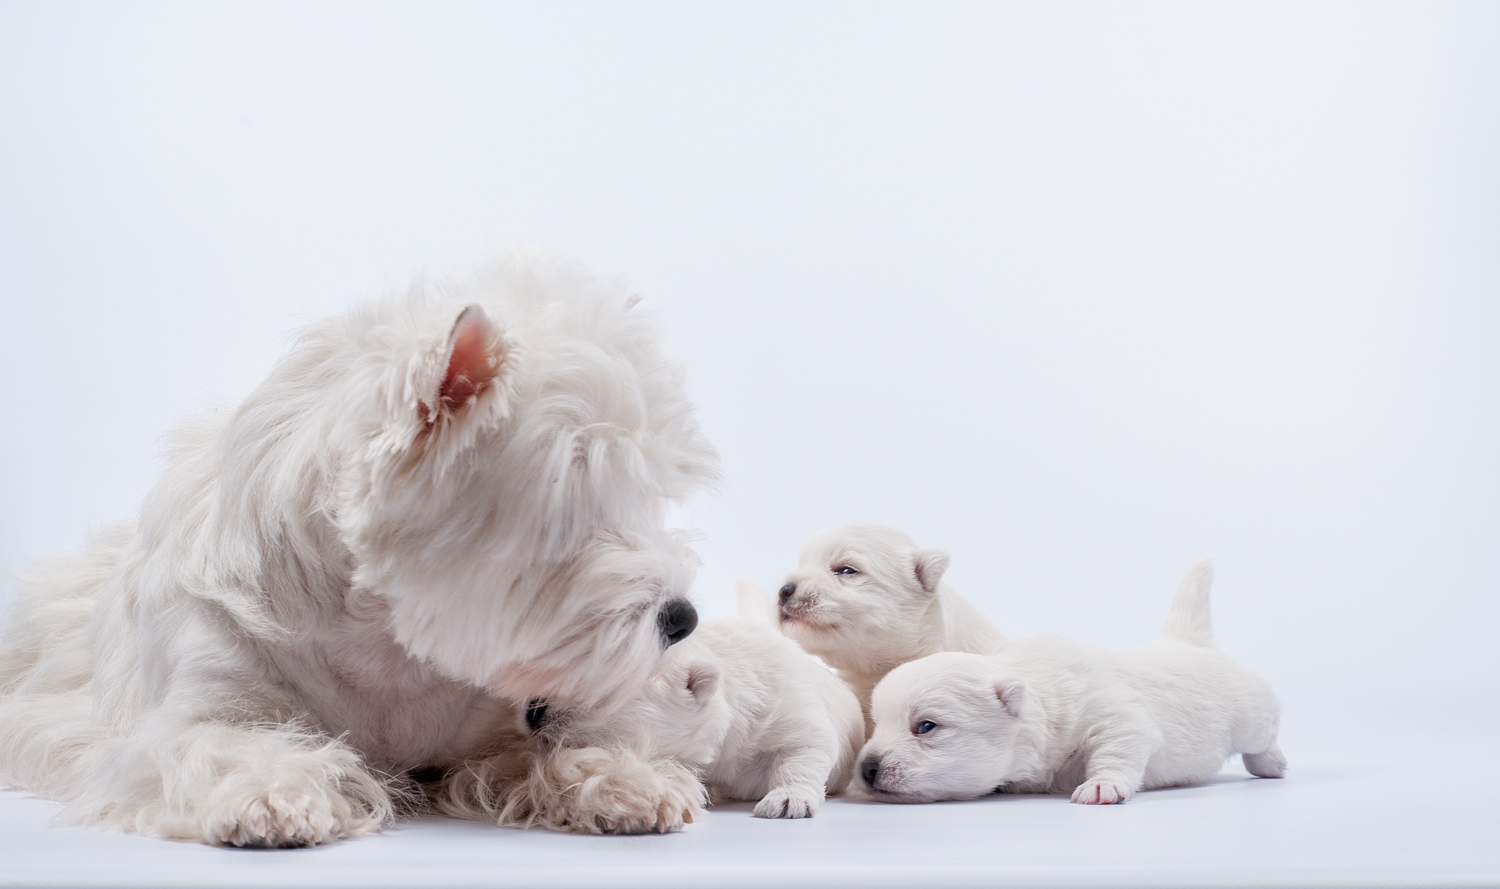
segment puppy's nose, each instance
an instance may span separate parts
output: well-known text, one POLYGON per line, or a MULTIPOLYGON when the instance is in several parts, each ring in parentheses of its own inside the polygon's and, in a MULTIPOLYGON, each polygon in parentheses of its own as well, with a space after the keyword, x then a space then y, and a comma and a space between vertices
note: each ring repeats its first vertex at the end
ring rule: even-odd
POLYGON ((668 647, 677 643, 688 637, 696 627, 698 622, 698 615, 693 605, 685 599, 673 599, 664 604, 658 614, 658 625, 663 641, 663 646, 668 647))
POLYGON ((789 601, 795 593, 796 588, 794 583, 788 583, 779 589, 779 601, 782 603, 789 601))
POLYGON ((860 774, 865 784, 869 787, 873 788, 878 778, 880 766, 880 760, 876 757, 872 756, 867 758, 861 763, 860 774))

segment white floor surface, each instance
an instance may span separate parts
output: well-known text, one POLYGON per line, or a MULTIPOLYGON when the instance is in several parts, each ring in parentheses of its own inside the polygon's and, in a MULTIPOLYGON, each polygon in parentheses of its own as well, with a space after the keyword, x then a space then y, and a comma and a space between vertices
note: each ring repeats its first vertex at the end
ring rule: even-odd
POLYGON ((906 807, 835 798, 811 821, 775 822, 752 818, 749 804, 719 804, 678 835, 636 837, 588 837, 510 830, 440 818, 422 818, 375 836, 313 849, 266 851, 229 850, 49 824, 59 807, 12 792, 0 792, 0 885, 8 887, 399 887, 799 887, 1209 887, 1500 886, 1500 829, 1494 775, 1494 746, 1488 734, 1442 732, 1356 745, 1314 744, 1299 757, 1295 744, 1287 749, 1294 769, 1286 780, 1249 779, 1233 762, 1208 786, 1145 793, 1123 806, 1100 808, 1070 805, 1060 796, 993 797, 971 802, 906 807))

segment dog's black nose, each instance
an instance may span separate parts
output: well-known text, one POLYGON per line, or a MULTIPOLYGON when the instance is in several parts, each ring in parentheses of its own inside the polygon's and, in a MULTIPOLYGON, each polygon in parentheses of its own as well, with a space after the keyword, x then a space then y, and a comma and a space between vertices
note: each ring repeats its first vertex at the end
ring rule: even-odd
POLYGON ((664 647, 668 647, 681 641, 689 636, 697 626, 698 616, 695 607, 686 599, 674 599, 664 604, 658 614, 658 624, 664 643, 664 647))
POLYGON ((532 732, 538 731, 544 723, 548 708, 548 704, 544 699, 534 698, 526 701, 525 714, 525 720, 528 727, 532 732))
POLYGON ((880 767, 880 763, 877 757, 872 756, 866 758, 862 763, 860 769, 861 776, 865 784, 869 787, 873 788, 878 777, 880 767))
POLYGON ((789 583, 779 589, 779 598, 780 602, 784 603, 791 599, 794 594, 796 589, 795 584, 789 583))

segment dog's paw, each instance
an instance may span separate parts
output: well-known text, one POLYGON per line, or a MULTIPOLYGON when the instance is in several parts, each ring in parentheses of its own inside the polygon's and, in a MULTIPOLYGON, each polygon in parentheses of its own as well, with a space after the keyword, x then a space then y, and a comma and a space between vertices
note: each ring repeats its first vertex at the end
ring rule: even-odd
POLYGON ((624 834, 663 833, 680 830, 698 814, 706 800, 706 791, 694 772, 672 759, 645 759, 631 752, 596 748, 560 748, 538 756, 527 778, 511 792, 500 818, 501 823, 583 833, 624 834))
POLYGON ((379 822, 323 787, 293 787, 277 783, 239 802, 223 799, 203 813, 200 839, 211 844, 253 848, 282 848, 314 845, 379 830, 379 822))
POLYGON ((607 774, 599 776, 587 798, 580 798, 570 828, 605 834, 635 834, 676 832, 694 820, 694 815, 700 811, 702 788, 695 778, 689 783, 677 783, 654 775, 642 781, 640 775, 620 774, 607 774))
POLYGON ((758 802, 753 811, 754 817, 765 818, 786 818, 793 819, 814 817, 824 798, 821 788, 815 793, 792 788, 774 788, 758 802))
POLYGON ((1071 797, 1071 802, 1088 805, 1107 805, 1126 802, 1133 794, 1132 789, 1124 784, 1107 779, 1087 781, 1076 788, 1071 797))
POLYGON ((605 775, 597 787, 592 809, 586 808, 579 812, 580 817, 591 822, 589 832, 608 834, 635 834, 676 832, 692 821, 699 810, 701 787, 694 778, 690 786, 677 785, 668 781, 640 783, 625 775, 605 775))

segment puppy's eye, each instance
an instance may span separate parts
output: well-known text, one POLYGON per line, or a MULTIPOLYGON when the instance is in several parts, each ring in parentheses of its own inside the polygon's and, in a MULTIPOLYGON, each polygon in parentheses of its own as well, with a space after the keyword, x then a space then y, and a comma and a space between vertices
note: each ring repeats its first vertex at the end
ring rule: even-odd
POLYGON ((914 734, 921 735, 929 733, 937 727, 935 723, 931 721, 923 721, 914 728, 914 734))
POLYGON ((837 575, 851 575, 860 573, 855 568, 846 565, 835 569, 834 573, 837 575))

